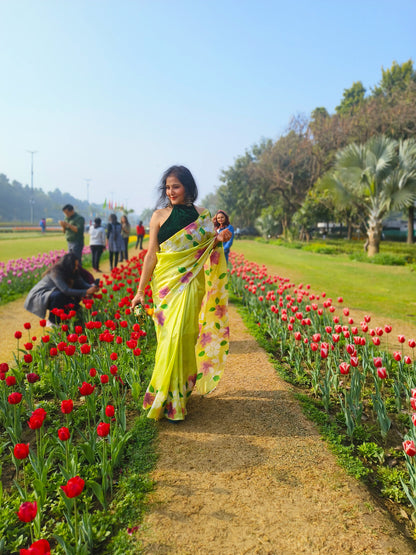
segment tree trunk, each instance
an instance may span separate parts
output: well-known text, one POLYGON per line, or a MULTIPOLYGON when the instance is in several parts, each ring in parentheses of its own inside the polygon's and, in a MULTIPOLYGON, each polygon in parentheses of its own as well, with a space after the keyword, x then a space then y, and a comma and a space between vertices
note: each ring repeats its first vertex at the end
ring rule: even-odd
POLYGON ((373 224, 368 228, 367 233, 368 240, 367 251, 369 257, 371 257, 378 253, 380 245, 382 229, 382 222, 378 222, 373 224))
POLYGON ((414 207, 413 203, 412 205, 408 207, 408 225, 407 238, 407 242, 408 244, 412 244, 414 242, 413 237, 414 207))
POLYGON ((352 224, 350 220, 348 220, 347 225, 347 238, 350 242, 352 239, 352 224))

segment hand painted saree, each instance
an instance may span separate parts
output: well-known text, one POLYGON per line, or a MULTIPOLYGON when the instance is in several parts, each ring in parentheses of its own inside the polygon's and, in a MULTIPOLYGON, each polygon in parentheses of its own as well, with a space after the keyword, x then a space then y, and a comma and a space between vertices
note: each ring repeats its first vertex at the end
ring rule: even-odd
POLYGON ((165 417, 171 420, 183 420, 186 414, 186 403, 194 387, 202 394, 208 393, 216 387, 222 373, 228 351, 228 281, 226 264, 222 246, 214 247, 215 230, 207 209, 193 222, 162 243, 152 281, 155 323, 158 343, 154 371, 144 399, 143 408, 149 409, 148 417, 155 419, 165 417))

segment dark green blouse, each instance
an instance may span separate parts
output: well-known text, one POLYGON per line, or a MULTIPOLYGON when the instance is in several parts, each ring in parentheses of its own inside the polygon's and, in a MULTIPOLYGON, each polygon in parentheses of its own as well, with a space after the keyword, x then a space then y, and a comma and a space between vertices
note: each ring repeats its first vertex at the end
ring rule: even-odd
POLYGON ((167 220, 161 226, 158 233, 158 240, 159 244, 164 242, 186 226, 195 221, 200 216, 194 205, 189 206, 185 205, 174 205, 171 213, 167 220))

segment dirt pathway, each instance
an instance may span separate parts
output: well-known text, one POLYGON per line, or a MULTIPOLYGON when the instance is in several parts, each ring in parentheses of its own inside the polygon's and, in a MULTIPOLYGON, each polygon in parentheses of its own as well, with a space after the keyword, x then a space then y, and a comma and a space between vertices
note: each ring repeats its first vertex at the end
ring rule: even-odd
POLYGON ((287 384, 277 376, 266 354, 249 334, 235 309, 231 307, 231 348, 226 372, 216 391, 206 397, 195 395, 190 398, 188 418, 181 424, 160 421, 159 461, 153 476, 156 482, 151 509, 138 535, 146 554, 287 554, 303 553, 404 554, 415 553, 413 547, 401 534, 385 512, 378 507, 366 489, 340 469, 311 423, 304 417, 287 384))

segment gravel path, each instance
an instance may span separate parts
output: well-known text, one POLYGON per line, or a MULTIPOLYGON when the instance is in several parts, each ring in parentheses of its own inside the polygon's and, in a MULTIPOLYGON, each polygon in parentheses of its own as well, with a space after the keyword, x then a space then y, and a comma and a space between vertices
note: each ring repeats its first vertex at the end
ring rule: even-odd
POLYGON ((403 537, 387 513, 378 506, 364 487, 345 474, 320 438, 314 426, 303 415, 287 384, 277 376, 266 354, 249 334, 236 310, 231 306, 231 347, 226 371, 216 391, 205 397, 194 395, 190 398, 188 418, 181 424, 160 421, 159 460, 153 475, 157 487, 151 498, 151 509, 138 535, 146 554, 296 554, 301 553, 414 554, 414 545, 403 537))

